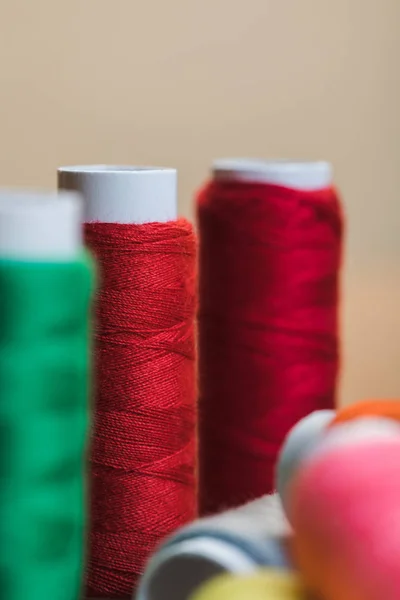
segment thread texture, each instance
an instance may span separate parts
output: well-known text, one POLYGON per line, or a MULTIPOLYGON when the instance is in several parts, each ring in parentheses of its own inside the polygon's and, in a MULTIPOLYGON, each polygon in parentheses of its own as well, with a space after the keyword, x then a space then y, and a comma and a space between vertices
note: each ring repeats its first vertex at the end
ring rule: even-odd
POLYGON ((137 225, 90 223, 85 226, 86 241, 97 257, 100 269, 101 285, 97 300, 97 323, 95 332, 97 388, 95 402, 95 417, 92 452, 91 511, 92 521, 90 533, 87 583, 89 596, 130 596, 147 559, 160 539, 196 516, 195 451, 195 344, 194 321, 196 305, 195 284, 196 241, 192 226, 184 219, 172 222, 137 225))
POLYGON ((56 600, 76 600, 80 595, 82 582, 85 515, 86 511, 84 466, 88 428, 88 375, 89 353, 88 318, 92 284, 91 267, 86 257, 71 263, 41 263, 0 260, 0 418, 1 434, 0 489, 0 579, 3 597, 9 600, 42 600, 47 597, 56 600))
POLYGON ((240 504, 273 491, 276 455, 286 434, 297 421, 314 410, 334 407, 338 364, 338 318, 339 268, 341 260, 342 221, 338 197, 333 189, 305 192, 259 183, 213 181, 200 192, 198 199, 198 218, 200 238, 200 309, 199 313, 200 443, 200 514, 206 514, 240 504))

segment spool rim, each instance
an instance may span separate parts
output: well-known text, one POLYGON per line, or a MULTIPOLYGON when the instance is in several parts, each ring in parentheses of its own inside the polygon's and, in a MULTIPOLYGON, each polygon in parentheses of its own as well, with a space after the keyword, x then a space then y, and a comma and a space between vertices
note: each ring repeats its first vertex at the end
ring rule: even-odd
POLYGON ((153 222, 166 222, 176 220, 177 216, 177 173, 176 169, 166 167, 127 165, 92 164, 64 166, 58 168, 58 181, 60 189, 74 190, 80 192, 84 200, 84 222, 90 222, 133 224, 141 224, 153 222))
MULTIPOLYGON (((204 536, 200 536, 195 538, 178 542, 165 547, 157 554, 153 558, 140 584, 137 596, 137 600, 163 600, 151 594, 151 586, 154 585, 156 578, 168 576, 168 570, 171 566, 179 564, 179 560, 188 561, 191 557, 195 560, 202 560, 217 571, 221 573, 226 572, 242 573, 243 574, 253 572, 257 565, 239 548, 233 546, 222 540, 204 536)), ((193 584, 193 591, 198 582, 193 584)))
POLYGON ((125 165, 103 164, 88 164, 86 165, 71 165, 63 166, 58 168, 58 173, 66 172, 69 173, 92 174, 100 175, 117 174, 121 175, 126 174, 126 175, 139 174, 150 174, 156 172, 164 172, 176 173, 176 169, 172 168, 147 165, 125 165))
POLYGON ((299 190, 309 191, 318 190, 328 187, 332 184, 333 174, 332 166, 329 162, 321 160, 314 161, 282 159, 273 159, 267 160, 243 158, 224 158, 214 161, 212 168, 212 175, 215 180, 224 181, 238 181, 279 185, 299 190))

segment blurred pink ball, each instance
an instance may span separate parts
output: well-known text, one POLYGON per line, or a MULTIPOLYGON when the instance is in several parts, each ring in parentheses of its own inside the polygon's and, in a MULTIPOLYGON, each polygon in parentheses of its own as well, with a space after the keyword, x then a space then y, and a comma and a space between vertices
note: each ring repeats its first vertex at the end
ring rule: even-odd
POLYGON ((290 487, 290 512, 295 532, 294 541, 294 555, 310 586, 327 600, 399 600, 400 596, 400 435, 392 434, 386 438, 366 440, 362 443, 338 445, 325 448, 320 454, 316 453, 297 474, 290 487))

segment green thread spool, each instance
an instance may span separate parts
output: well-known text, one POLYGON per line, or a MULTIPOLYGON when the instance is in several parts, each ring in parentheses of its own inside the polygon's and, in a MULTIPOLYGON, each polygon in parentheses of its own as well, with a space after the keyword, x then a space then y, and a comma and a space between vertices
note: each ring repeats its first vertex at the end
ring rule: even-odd
POLYGON ((44 195, 3 192, 0 196, 0 425, 1 429, 0 476, 0 582, 5 600, 78 600, 80 593, 84 560, 85 496, 85 456, 89 420, 88 413, 89 336, 88 322, 92 285, 92 270, 90 260, 82 251, 80 202, 74 194, 44 195))
POLYGON ((305 590, 297 576, 287 572, 270 570, 263 570, 254 575, 244 576, 234 576, 226 575, 220 576, 209 582, 197 590, 190 598, 190 600, 309 600, 305 590))

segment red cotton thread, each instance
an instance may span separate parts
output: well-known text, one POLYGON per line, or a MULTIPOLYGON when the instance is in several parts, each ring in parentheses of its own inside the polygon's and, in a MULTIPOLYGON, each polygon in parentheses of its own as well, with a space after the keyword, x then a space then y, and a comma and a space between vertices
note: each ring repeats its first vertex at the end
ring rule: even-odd
POLYGON ((200 241, 199 372, 200 515, 239 505, 274 490, 274 472, 277 453, 287 433, 298 420, 315 410, 334 407, 338 371, 338 298, 343 226, 339 201, 333 188, 307 192, 268 184, 239 181, 213 180, 199 193, 197 209, 200 241))
POLYGON ((91 462, 91 520, 87 574, 87 592, 90 597, 130 597, 147 559, 159 541, 180 526, 196 517, 195 440, 195 343, 194 322, 196 306, 196 240, 192 226, 184 219, 176 221, 135 225, 108 223, 90 223, 85 226, 86 241, 98 260, 101 284, 97 300, 95 328, 96 387, 91 462))

